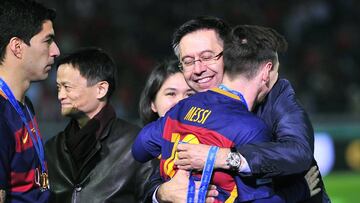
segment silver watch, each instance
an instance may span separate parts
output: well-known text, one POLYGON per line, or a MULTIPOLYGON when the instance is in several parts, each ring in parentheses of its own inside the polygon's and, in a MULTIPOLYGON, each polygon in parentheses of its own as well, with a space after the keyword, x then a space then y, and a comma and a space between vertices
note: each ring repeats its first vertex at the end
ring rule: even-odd
POLYGON ((242 163, 241 160, 241 156, 239 152, 231 150, 231 152, 227 155, 226 164, 229 166, 231 170, 240 171, 241 163, 242 163))

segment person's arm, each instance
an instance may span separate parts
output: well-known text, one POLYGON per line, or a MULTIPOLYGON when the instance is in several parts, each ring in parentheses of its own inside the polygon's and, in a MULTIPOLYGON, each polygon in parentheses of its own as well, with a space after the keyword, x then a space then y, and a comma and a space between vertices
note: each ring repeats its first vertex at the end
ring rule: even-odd
MULTIPOLYGON (((238 147, 238 150, 244 158, 243 162, 248 164, 248 167, 244 166, 241 172, 247 172, 246 169, 254 175, 265 177, 271 177, 281 175, 286 175, 299 173, 309 169, 313 158, 313 129, 309 119, 306 113, 296 100, 295 94, 288 81, 280 79, 268 96, 266 102, 258 110, 258 114, 272 130, 274 137, 274 141, 243 145, 238 147)), ((189 147, 178 145, 179 157, 185 157, 182 162, 177 161, 176 164, 181 168, 186 170, 193 169, 201 169, 206 158, 209 146, 203 145, 196 145, 189 147), (182 149, 183 146, 187 149, 182 149)), ((218 153, 224 155, 216 159, 215 168, 223 168, 226 160, 225 154, 229 152, 229 149, 222 148, 218 153)))
POLYGON ((303 172, 309 169, 313 158, 313 154, 314 132, 308 116, 305 111, 296 99, 294 91, 287 80, 279 80, 275 85, 267 97, 266 101, 257 110, 257 115, 264 120, 267 125, 271 126, 274 138, 274 141, 270 142, 239 146, 238 151, 244 156, 248 163, 252 174, 266 177, 281 176, 303 172))
POLYGON ((135 187, 137 188, 133 191, 136 191, 136 202, 142 203, 145 202, 151 202, 151 200, 147 200, 147 197, 151 194, 148 194, 151 188, 148 188, 148 183, 152 177, 152 173, 153 174, 155 170, 157 170, 159 164, 159 160, 155 159, 153 160, 148 162, 140 165, 136 172, 136 178, 135 183, 136 181, 135 187))
POLYGON ((150 178, 146 181, 145 188, 145 193, 143 202, 148 203, 152 203, 153 201, 154 194, 162 183, 164 183, 160 175, 159 161, 156 162, 158 162, 154 167, 153 173, 151 174, 150 178))
MULTIPOLYGON (((264 122, 258 118, 252 115, 244 119, 239 124, 237 119, 231 119, 233 123, 229 122, 225 122, 231 129, 231 139, 237 148, 249 143, 258 143, 269 142, 271 138, 271 133, 270 129, 266 126, 264 122)), ((201 171, 205 164, 210 146, 202 144, 179 144, 177 147, 178 154, 178 158, 175 162, 175 165, 179 168, 185 170, 196 170, 201 171)), ((218 149, 219 150, 216 156, 214 168, 218 169, 222 169, 229 170, 230 168, 226 161, 230 152, 230 148, 223 147, 218 149)), ((246 161, 240 154, 241 159, 242 157, 242 162, 238 171, 245 172, 251 172, 246 169, 248 167, 246 161)))
POLYGON ((156 199, 160 202, 186 202, 189 178, 189 172, 182 170, 178 170, 176 174, 170 181, 166 182, 159 186, 159 187, 156 194, 156 199), (168 195, 168 194, 172 194, 173 195, 168 195))
POLYGON ((0 190, 0 203, 5 203, 6 194, 5 190, 0 190))
POLYGON ((136 160, 142 163, 144 163, 159 156, 161 153, 162 133, 162 119, 160 119, 156 121, 148 124, 143 128, 142 129, 137 136, 132 146, 132 154, 135 159, 136 160))

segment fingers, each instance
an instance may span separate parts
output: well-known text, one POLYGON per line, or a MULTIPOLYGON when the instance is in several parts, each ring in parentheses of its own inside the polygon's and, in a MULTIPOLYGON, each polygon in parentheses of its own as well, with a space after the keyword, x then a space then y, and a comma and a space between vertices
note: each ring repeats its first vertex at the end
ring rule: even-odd
POLYGON ((207 203, 214 203, 215 202, 215 198, 211 197, 207 197, 205 201, 207 203))
POLYGON ((320 173, 317 169, 311 176, 310 179, 311 180, 313 181, 314 179, 315 181, 316 177, 317 179, 320 173))
MULTIPOLYGON (((211 197, 209 196, 216 197, 218 195, 218 191, 216 190, 217 188, 215 185, 209 184, 207 192, 207 196, 211 197)), ((199 189, 200 187, 201 181, 195 181, 195 185, 196 189, 199 189)))
POLYGON ((305 178, 310 178, 313 173, 318 169, 316 168, 318 167, 315 166, 311 167, 309 171, 306 173, 305 178))
POLYGON ((207 197, 217 197, 219 193, 218 192, 216 189, 208 189, 207 193, 207 197))
POLYGON ((190 160, 188 159, 182 159, 178 158, 180 159, 175 160, 174 164, 176 165, 178 169, 186 170, 190 170, 192 169, 190 160))
POLYGON ((307 172, 305 176, 304 176, 307 182, 309 189, 311 197, 317 194, 321 191, 321 188, 317 186, 320 180, 318 176, 319 176, 320 173, 317 167, 318 166, 312 166, 308 172, 307 172))
POLYGON ((321 189, 320 187, 316 187, 320 181, 318 177, 320 173, 317 167, 316 166, 312 166, 309 171, 306 173, 305 178, 308 184, 309 189, 311 197, 317 194, 321 191, 321 189))
POLYGON ((319 182, 319 178, 318 177, 320 173, 317 169, 316 171, 313 172, 308 179, 309 188, 310 190, 314 189, 319 182))
POLYGON ((309 171, 307 172, 305 176, 304 176, 309 186, 317 179, 320 173, 316 166, 312 166, 314 167, 311 167, 309 171))
POLYGON ((310 191, 314 190, 314 189, 319 182, 319 178, 316 178, 315 181, 311 182, 309 186, 310 191))
POLYGON ((178 152, 182 151, 186 151, 189 145, 190 144, 184 143, 180 143, 179 141, 179 144, 177 146, 177 150, 178 152))
POLYGON ((182 159, 187 158, 189 157, 187 155, 189 154, 185 153, 182 149, 182 151, 178 151, 177 155, 178 159, 182 159))
MULTIPOLYGON (((219 193, 218 192, 215 185, 209 185, 208 188, 207 194, 205 202, 207 203, 211 203, 215 202, 215 197, 217 197, 219 193)), ((195 183, 197 190, 199 189, 200 185, 200 181, 195 181, 195 183)))
POLYGON ((311 197, 317 194, 321 191, 321 188, 316 188, 316 189, 311 191, 310 193, 311 197))
POLYGON ((187 159, 179 159, 175 160, 174 164, 178 166, 181 166, 190 165, 190 161, 187 159))
POLYGON ((208 187, 208 190, 216 190, 217 189, 216 185, 211 185, 211 183, 208 187))
POLYGON ((314 166, 310 168, 309 173, 309 174, 313 174, 316 170, 317 172, 317 166, 314 166))
POLYGON ((188 171, 192 170, 192 169, 191 165, 187 165, 181 166, 182 165, 177 165, 178 169, 187 170, 188 171))

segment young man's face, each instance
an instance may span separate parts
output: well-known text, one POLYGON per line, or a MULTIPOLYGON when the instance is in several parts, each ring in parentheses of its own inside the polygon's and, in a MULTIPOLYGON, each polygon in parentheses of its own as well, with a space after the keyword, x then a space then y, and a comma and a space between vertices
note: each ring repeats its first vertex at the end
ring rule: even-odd
POLYGON ((23 65, 27 75, 30 81, 35 81, 42 80, 46 79, 53 63, 55 58, 61 54, 58 47, 54 40, 54 31, 52 23, 49 19, 43 23, 41 31, 37 34, 32 37, 30 41, 30 46, 25 45, 23 59, 23 65))
POLYGON ((84 114, 90 118, 92 118, 100 107, 100 102, 97 96, 97 84, 90 86, 87 85, 87 79, 80 75, 79 70, 74 68, 71 64, 63 64, 58 67, 57 73, 57 77, 58 99, 61 105, 61 115, 71 117, 73 118, 84 114))
MULTIPOLYGON (((179 43, 179 47, 180 61, 182 61, 190 59, 197 60, 201 57, 206 57, 206 55, 210 55, 214 56, 217 55, 223 51, 223 43, 217 36, 216 31, 207 29, 203 29, 187 34, 181 39, 179 43)), ((205 91, 221 84, 224 72, 223 56, 221 56, 216 60, 214 59, 211 63, 211 65, 207 65, 202 62, 197 61, 190 69, 182 71, 186 81, 190 87, 199 92, 205 91)))

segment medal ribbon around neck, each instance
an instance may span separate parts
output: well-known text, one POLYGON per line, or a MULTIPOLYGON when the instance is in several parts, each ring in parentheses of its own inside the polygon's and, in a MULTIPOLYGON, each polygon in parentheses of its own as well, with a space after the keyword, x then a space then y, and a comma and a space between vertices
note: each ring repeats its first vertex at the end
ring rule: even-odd
POLYGON ((25 103, 26 108, 31 120, 33 127, 35 131, 36 139, 30 127, 27 122, 26 117, 20 106, 17 101, 12 92, 8 86, 2 78, 0 78, 0 88, 6 96, 11 104, 17 112, 25 126, 31 139, 39 159, 41 165, 42 173, 46 173, 44 151, 42 141, 34 121, 32 117, 32 115, 29 109, 25 103))
POLYGON ((249 110, 247 103, 243 95, 239 92, 235 90, 233 90, 227 87, 223 84, 222 84, 217 87, 225 91, 229 92, 238 96, 239 96, 239 97, 241 101, 246 107, 249 110))

